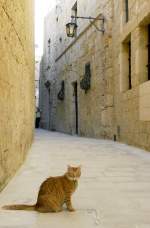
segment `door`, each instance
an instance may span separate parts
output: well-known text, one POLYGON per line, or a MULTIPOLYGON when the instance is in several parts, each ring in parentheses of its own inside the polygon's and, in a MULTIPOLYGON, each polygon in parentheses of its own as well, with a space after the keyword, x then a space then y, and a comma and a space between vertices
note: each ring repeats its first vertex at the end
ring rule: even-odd
POLYGON ((74 106, 75 110, 75 129, 76 127, 75 131, 77 135, 78 133, 78 86, 77 82, 75 82, 73 83, 74 91, 74 99, 75 103, 74 101, 75 108, 74 106))
POLYGON ((48 114, 47 112, 48 118, 48 130, 52 129, 51 128, 50 125, 51 127, 51 120, 50 116, 51 112, 51 91, 49 86, 48 91, 48 114))

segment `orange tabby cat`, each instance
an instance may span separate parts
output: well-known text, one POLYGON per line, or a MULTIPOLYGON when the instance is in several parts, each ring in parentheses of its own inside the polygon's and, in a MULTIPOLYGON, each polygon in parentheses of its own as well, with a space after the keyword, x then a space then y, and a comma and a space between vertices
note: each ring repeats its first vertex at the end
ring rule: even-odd
POLYGON ((68 210, 72 212, 72 211, 76 211, 75 210, 72 205, 71 201, 71 197, 73 193, 76 189, 78 184, 78 178, 80 178, 81 174, 81 167, 74 167, 68 166, 68 169, 66 173, 62 176, 55 177, 51 177, 46 180, 42 183, 38 194, 37 203, 34 205, 12 205, 4 206, 3 209, 12 210, 34 210, 40 212, 46 213, 47 212, 58 212, 62 211, 62 208, 63 204, 66 204, 68 210))

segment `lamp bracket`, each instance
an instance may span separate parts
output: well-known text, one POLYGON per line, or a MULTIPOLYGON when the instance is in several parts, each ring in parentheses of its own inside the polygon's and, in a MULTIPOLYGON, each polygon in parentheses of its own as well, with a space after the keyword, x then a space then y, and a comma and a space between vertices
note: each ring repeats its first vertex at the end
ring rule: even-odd
POLYGON ((90 19, 96 20, 100 20, 104 21, 104 17, 102 16, 96 18, 94 17, 89 16, 89 17, 73 16, 70 17, 73 19, 85 19, 92 20, 90 19))
POLYGON ((100 29, 95 23, 95 21, 91 21, 90 19, 90 24, 94 26, 95 27, 97 31, 102 32, 104 34, 105 31, 104 26, 104 22, 101 27, 100 29))
POLYGON ((89 20, 92 25, 98 30, 96 31, 99 31, 103 33, 105 32, 104 25, 104 23, 105 19, 103 15, 99 15, 101 16, 94 18, 96 17, 93 17, 89 16, 89 17, 75 16, 73 16, 72 14, 71 19, 82 19, 89 20), (95 21, 99 21, 97 20, 102 21, 102 28, 98 28, 98 27, 95 23, 95 21))

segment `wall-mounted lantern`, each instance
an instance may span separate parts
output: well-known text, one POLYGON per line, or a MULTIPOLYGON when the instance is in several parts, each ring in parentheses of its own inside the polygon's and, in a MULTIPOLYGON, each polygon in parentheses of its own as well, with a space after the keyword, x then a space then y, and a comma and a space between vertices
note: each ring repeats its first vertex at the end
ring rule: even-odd
POLYGON ((95 27, 97 31, 104 33, 105 32, 104 25, 104 17, 105 16, 101 15, 100 16, 96 18, 92 17, 83 17, 75 16, 71 16, 71 22, 66 24, 66 33, 68 37, 73 37, 71 38, 75 37, 77 30, 77 19, 82 19, 89 20, 91 24, 95 27), (97 21, 102 21, 101 27, 100 28, 94 23, 97 21))
POLYGON ((66 32, 68 37, 72 37, 73 38, 75 36, 77 27, 77 24, 73 22, 69 22, 71 23, 67 23, 66 26, 66 32))

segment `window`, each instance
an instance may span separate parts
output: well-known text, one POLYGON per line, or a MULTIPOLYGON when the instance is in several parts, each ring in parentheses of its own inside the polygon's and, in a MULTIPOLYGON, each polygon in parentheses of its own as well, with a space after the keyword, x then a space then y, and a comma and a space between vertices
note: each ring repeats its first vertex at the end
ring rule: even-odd
MULTIPOLYGON (((77 17, 77 2, 75 2, 74 6, 72 8, 72 16, 77 17)), ((76 18, 72 21, 75 22, 77 25, 77 19, 76 18)), ((75 36, 76 38, 77 34, 77 32, 75 36)), ((76 31, 77 31, 77 30, 76 29, 76 31)))
POLYGON ((132 89, 131 74, 131 39, 128 43, 128 73, 129 71, 128 75, 129 87, 129 89, 132 89))
POLYGON ((127 23, 129 20, 129 4, 128 0, 125 0, 125 17, 127 23))
POLYGON ((91 67, 90 63, 87 63, 85 66, 85 77, 91 77, 91 67))
POLYGON ((139 79, 139 83, 141 84, 149 80, 150 80, 150 25, 146 24, 146 25, 144 24, 139 27, 138 45, 137 53, 136 58, 136 75, 137 75, 139 79))
POLYGON ((148 62, 147 66, 148 70, 148 80, 150 80, 150 23, 148 26, 148 46, 147 44, 148 52, 148 62))
POLYGON ((48 54, 50 54, 51 41, 50 37, 48 40, 48 54))
POLYGON ((132 89, 132 49, 131 40, 131 36, 130 34, 122 44, 120 56, 121 57, 120 60, 121 60, 120 65, 120 91, 123 92, 127 91, 128 90, 132 89))
POLYGON ((81 90, 82 88, 85 92, 86 94, 89 89, 90 89, 91 85, 91 64, 89 63, 88 62, 85 66, 85 74, 83 78, 80 83, 81 90))
MULTIPOLYGON (((78 17, 77 16, 77 2, 75 2, 74 6, 72 8, 72 16, 78 17)), ((75 20, 76 20, 76 19, 75 18, 75 20)))
POLYGON ((150 99, 150 86, 149 88, 150 82, 150 24, 147 24, 147 21, 149 21, 149 16, 145 18, 142 23, 143 23, 142 26, 139 27, 140 31, 139 42, 139 52, 137 65, 139 66, 139 71, 138 69, 139 75, 139 80, 140 84, 139 89, 139 117, 140 121, 150 121, 150 107, 149 103, 150 99))

